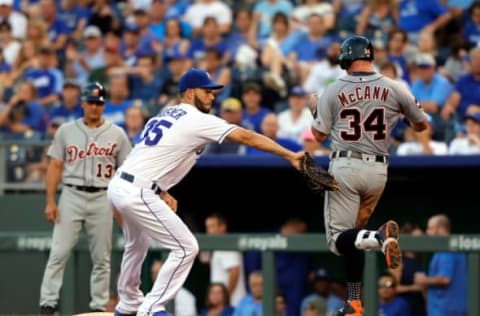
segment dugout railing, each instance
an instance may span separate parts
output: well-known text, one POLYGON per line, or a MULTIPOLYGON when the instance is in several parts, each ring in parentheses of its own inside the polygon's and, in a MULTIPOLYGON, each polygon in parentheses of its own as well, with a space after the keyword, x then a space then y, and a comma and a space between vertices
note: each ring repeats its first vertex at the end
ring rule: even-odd
MULTIPOLYGON (((274 254, 278 251, 328 252, 324 234, 285 235, 271 234, 230 234, 222 236, 214 236, 202 234, 196 234, 201 250, 227 250, 248 251, 252 250, 261 251, 262 257, 262 270, 264 278, 264 293, 263 308, 265 316, 274 314, 275 290, 276 279, 274 254)), ((414 237, 401 235, 401 245, 403 250, 427 253, 439 251, 457 251, 465 252, 468 257, 468 316, 480 316, 480 235, 453 235, 446 237, 434 237, 426 236, 414 237)), ((0 233, 0 252, 14 252, 36 251, 48 253, 51 243, 51 234, 26 232, 18 233, 0 233)), ((377 251, 368 251, 366 255, 366 266, 364 288, 365 315, 377 315, 377 280, 379 273, 378 258, 381 254, 377 251)), ((87 240, 82 236, 74 250, 73 259, 69 261, 65 274, 62 295, 61 314, 68 315, 73 314, 75 299, 75 281, 77 268, 75 264, 75 256, 82 252, 88 252, 87 240)), ((122 236, 117 234, 113 240, 113 256, 118 261, 122 253, 124 241, 122 236)), ((153 244, 150 251, 164 251, 160 246, 153 244)))

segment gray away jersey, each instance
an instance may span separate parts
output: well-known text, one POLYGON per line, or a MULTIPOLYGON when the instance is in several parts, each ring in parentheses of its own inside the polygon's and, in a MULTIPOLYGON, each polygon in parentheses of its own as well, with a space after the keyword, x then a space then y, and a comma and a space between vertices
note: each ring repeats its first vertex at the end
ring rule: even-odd
POLYGON ((84 186, 107 187, 109 180, 114 174, 118 166, 120 166, 131 149, 131 144, 124 130, 108 121, 106 121, 99 127, 92 129, 87 127, 81 118, 74 121, 62 124, 56 133, 51 145, 48 150, 47 155, 54 159, 64 161, 63 174, 63 183, 84 186))
POLYGON ((414 98, 410 91, 400 84, 380 74, 372 74, 370 75, 346 75, 330 85, 318 99, 316 107, 317 113, 312 124, 313 128, 332 137, 332 150, 350 150, 369 154, 388 155, 388 136, 399 118, 403 115, 415 124, 425 120, 425 115, 420 105, 414 98))

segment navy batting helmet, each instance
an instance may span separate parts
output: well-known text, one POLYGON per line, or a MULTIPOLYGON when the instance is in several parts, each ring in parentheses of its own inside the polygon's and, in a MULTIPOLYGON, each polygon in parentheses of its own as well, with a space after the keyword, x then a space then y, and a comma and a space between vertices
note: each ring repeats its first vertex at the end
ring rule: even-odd
POLYGON ((88 83, 82 90, 81 99, 82 101, 91 102, 97 102, 104 103, 106 98, 106 93, 105 89, 100 83, 96 82, 92 83, 88 83))
POLYGON ((348 38, 342 43, 341 48, 341 53, 339 57, 339 62, 342 69, 348 69, 353 61, 358 60, 365 60, 372 61, 374 58, 374 53, 373 46, 371 42, 367 37, 360 36, 355 35, 348 38))

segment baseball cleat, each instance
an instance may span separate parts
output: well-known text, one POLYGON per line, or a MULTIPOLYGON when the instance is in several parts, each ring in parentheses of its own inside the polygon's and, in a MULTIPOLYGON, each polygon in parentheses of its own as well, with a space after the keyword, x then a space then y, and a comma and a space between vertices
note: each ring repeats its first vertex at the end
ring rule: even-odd
POLYGON ((382 245, 382 251, 385 255, 387 267, 392 269, 396 269, 400 266, 402 259, 402 253, 398 241, 400 231, 399 226, 395 221, 389 220, 378 229, 378 238, 382 245))
POLYGON ((52 315, 56 314, 57 310, 58 310, 56 306, 55 307, 49 306, 47 306, 43 305, 45 306, 40 306, 40 315, 52 315))
POLYGON ((363 314, 363 309, 362 304, 360 300, 350 300, 344 303, 346 304, 341 308, 338 311, 335 315, 336 316, 362 316, 363 314))

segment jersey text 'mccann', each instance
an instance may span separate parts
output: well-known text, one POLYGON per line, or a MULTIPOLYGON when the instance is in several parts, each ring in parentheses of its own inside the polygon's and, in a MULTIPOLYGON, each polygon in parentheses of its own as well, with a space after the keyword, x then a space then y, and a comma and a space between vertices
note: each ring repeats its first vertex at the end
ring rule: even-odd
POLYGON ((390 91, 388 88, 377 86, 371 86, 365 85, 367 86, 359 86, 355 88, 354 92, 346 94, 342 93, 337 96, 342 106, 347 106, 352 103, 355 103, 359 101, 374 99, 380 100, 384 102, 387 100, 388 95, 390 91))

